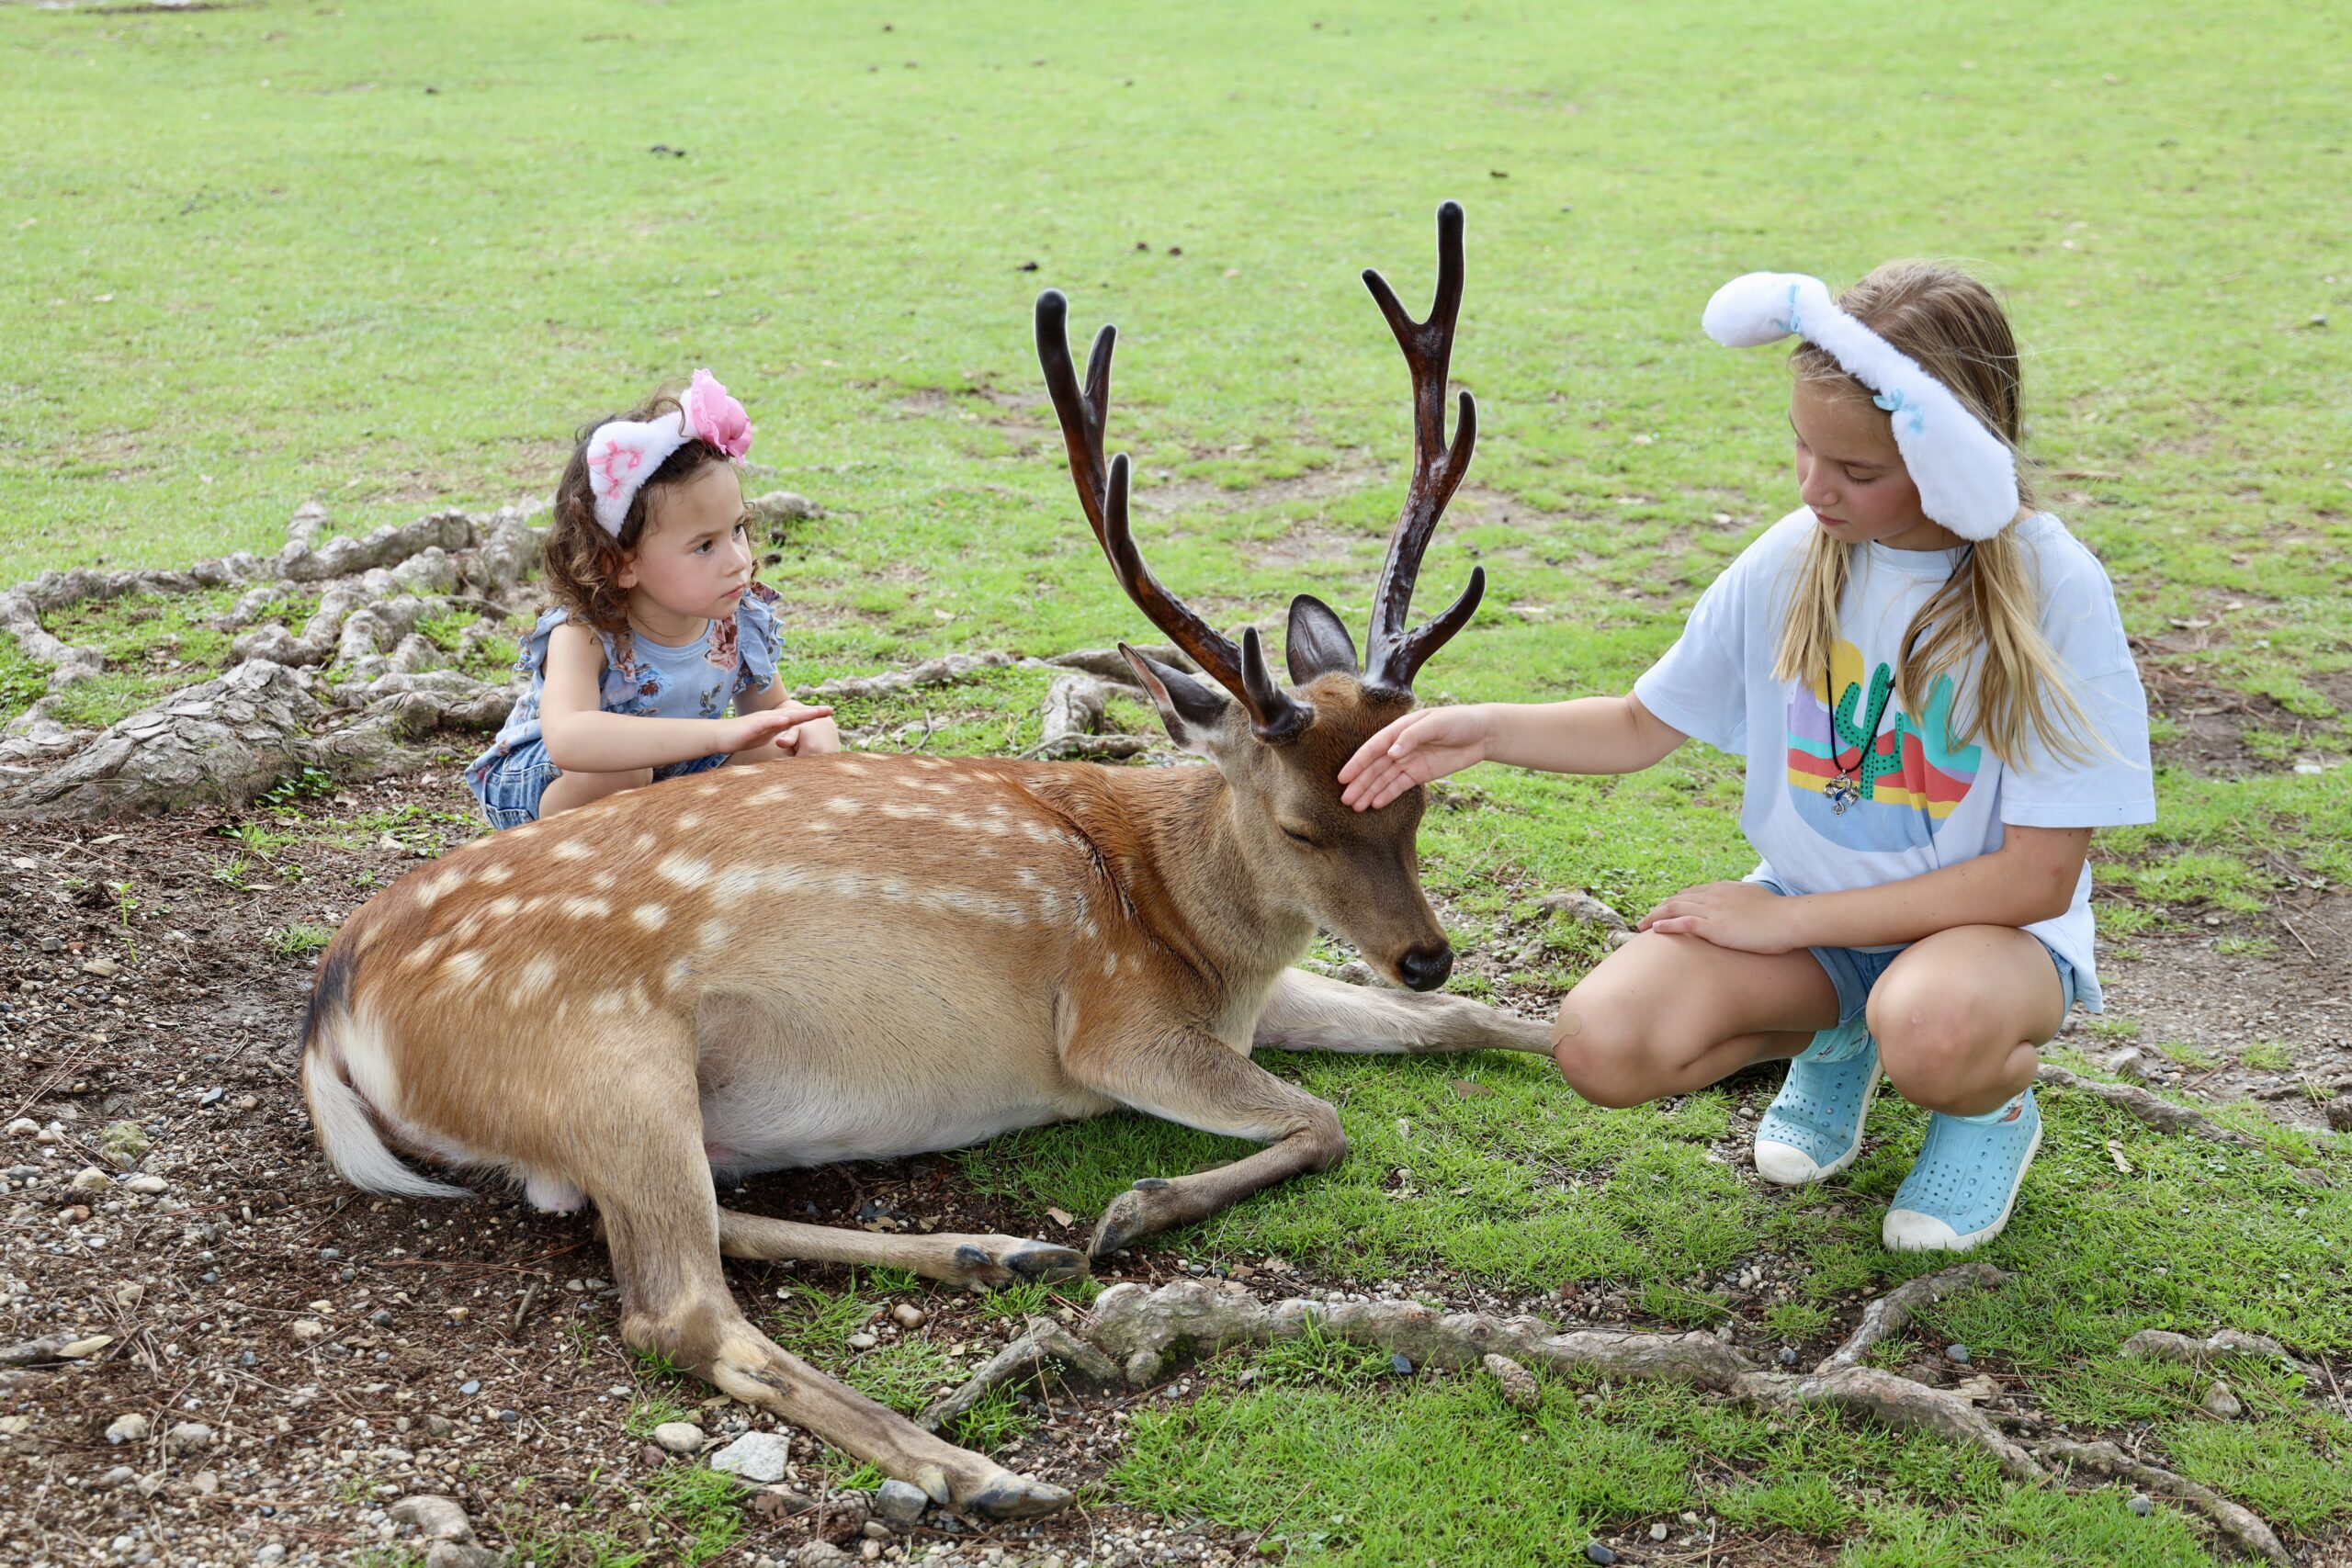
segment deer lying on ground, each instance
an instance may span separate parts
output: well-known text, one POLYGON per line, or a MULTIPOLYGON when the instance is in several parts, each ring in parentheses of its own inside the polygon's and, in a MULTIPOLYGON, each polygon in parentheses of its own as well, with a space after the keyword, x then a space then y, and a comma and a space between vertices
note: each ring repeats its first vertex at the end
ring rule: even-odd
POLYGON ((1440 994, 1453 956, 1417 880, 1421 790, 1362 815, 1340 804, 1337 770, 1365 738, 1411 705, 1415 672, 1475 612, 1484 575, 1433 623, 1407 629, 1420 556, 1471 456, 1475 410, 1464 393, 1454 443, 1444 442, 1446 376, 1464 273, 1460 208, 1440 211, 1440 281, 1430 319, 1414 322, 1374 272, 1364 277, 1404 351, 1413 380, 1417 457, 1378 589, 1364 667, 1336 613, 1306 595, 1290 607, 1286 686, 1272 675, 1254 628, 1236 646, 1169 594, 1144 564, 1128 525, 1128 459, 1102 457, 1113 329, 1098 335, 1081 389, 1068 349, 1060 294, 1037 302, 1038 347, 1083 508, 1125 592, 1208 679, 1122 649, 1171 739, 1215 765, 1159 769, 852 754, 719 770, 636 791, 474 841, 378 896, 345 923, 323 955, 304 1030, 302 1084, 322 1149, 356 1186, 413 1197, 462 1194, 404 1166, 391 1149, 509 1175, 541 1209, 597 1208, 622 1298, 621 1336, 976 1517, 1023 1517, 1062 1506, 1069 1494, 941 1440, 782 1351, 744 1319, 723 1278, 721 1257, 892 1265, 959 1284, 1079 1277, 1089 1260, 1073 1249, 1009 1235, 865 1234, 723 1210, 713 1176, 909 1156, 1123 1106, 1269 1146, 1218 1170, 1139 1180, 1103 1213, 1091 1241, 1096 1257, 1341 1158, 1346 1144, 1334 1108, 1251 1063, 1252 1045, 1366 1052, 1548 1051, 1547 1028, 1440 994), (1344 935, 1400 990, 1356 987, 1290 967, 1322 925, 1344 935))

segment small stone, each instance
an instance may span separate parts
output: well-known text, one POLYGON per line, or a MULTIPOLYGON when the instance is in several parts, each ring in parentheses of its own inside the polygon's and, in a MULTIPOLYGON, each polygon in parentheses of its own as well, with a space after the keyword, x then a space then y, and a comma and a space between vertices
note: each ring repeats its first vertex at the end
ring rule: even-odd
POLYGON ((119 973, 119 965, 114 961, 102 955, 85 961, 80 967, 83 973, 103 977, 109 977, 119 973))
POLYGON ((160 1195, 168 1190, 168 1184, 164 1178, 151 1174, 143 1174, 130 1179, 123 1184, 129 1191, 141 1195, 151 1196, 160 1195))
POLYGON ((201 1448, 209 1444, 214 1437, 213 1429, 205 1424, 190 1421, 184 1421, 172 1427, 167 1434, 166 1440, 167 1446, 175 1450, 201 1448))
POLYGON ((873 1349, 879 1344, 878 1337, 872 1333, 859 1332, 847 1337, 845 1343, 850 1349, 862 1351, 873 1349))
POLYGON ((1798 1363, 1799 1354, 1793 1347, 1781 1347, 1778 1352, 1778 1360, 1782 1367, 1793 1367, 1798 1363))
POLYGON ((424 1568, 496 1568, 504 1561, 500 1553, 470 1541, 438 1541, 426 1552, 424 1568))
POLYGON ((697 1451, 706 1439, 706 1435, 698 1426, 684 1422, 665 1422, 653 1428, 652 1439, 659 1448, 670 1454, 682 1455, 697 1451))
POLYGON ((1142 1387, 1157 1380, 1164 1365, 1162 1359, 1159 1354, 1148 1348, 1139 1348, 1126 1358, 1123 1367, 1124 1374, 1130 1387, 1142 1387))
POLYGON ((1972 1360, 1972 1354, 1966 1344, 1953 1343, 1947 1346, 1945 1353, 1949 1359, 1957 1363, 1967 1364, 1972 1360))
POLYGON ((19 1117, 8 1123, 6 1131, 9 1137, 36 1137, 40 1129, 39 1122, 28 1117, 19 1117))
POLYGON ((85 1167, 76 1172, 70 1180, 69 1185, 74 1190, 90 1192, 103 1190, 111 1184, 111 1179, 106 1172, 96 1167, 85 1167))
POLYGON ((117 1417, 105 1430, 105 1438, 111 1446, 143 1441, 150 1430, 151 1423, 146 1416, 136 1414, 129 1414, 117 1417))
POLYGON ((922 1488, 901 1480, 892 1479, 883 1483, 875 1495, 874 1510, 883 1519, 900 1526, 910 1526, 920 1519, 929 1503, 929 1497, 922 1488))
POLYGON ((1596 1564, 1611 1564, 1618 1561, 1618 1554, 1607 1546, 1598 1541, 1589 1542, 1583 1552, 1588 1561, 1596 1564))
POLYGON ((711 1456, 709 1463, 713 1470, 734 1475, 745 1483, 763 1484, 782 1481, 789 1470, 789 1441, 784 1435, 765 1432, 749 1432, 711 1456))
POLYGON ((899 1303, 892 1308, 891 1316, 903 1329, 913 1330, 922 1328, 928 1320, 927 1314, 921 1308, 910 1303, 899 1303))
POLYGON ((143 1129, 136 1122, 119 1121, 107 1126, 99 1134, 98 1145, 101 1154, 119 1168, 130 1168, 152 1149, 151 1141, 143 1129))
POLYGON ((287 1553, 286 1546, 278 1543, 269 1543, 260 1548, 254 1554, 254 1562, 257 1568, 267 1568, 283 1561, 287 1553))
POLYGON ((220 1491, 220 1478, 216 1472, 209 1470, 197 1472, 191 1479, 191 1485, 198 1495, 212 1495, 220 1491))
POLYGON ((1488 1353, 1483 1357, 1482 1365, 1497 1381, 1505 1402, 1512 1407, 1521 1411, 1534 1411, 1542 1405, 1541 1383, 1524 1366, 1510 1358, 1496 1353, 1488 1353))
POLYGON ((2148 1055, 2137 1047, 2126 1047, 2108 1056, 2104 1064, 2107 1069, 2118 1077, 2137 1081, 2144 1081, 2148 1076, 2151 1064, 2148 1055))
POLYGON ((470 1396, 479 1393, 481 1385, 478 1380, 467 1380, 460 1384, 458 1393, 462 1395, 470 1396))
POLYGON ((1415 1370, 1414 1364, 1408 1357, 1400 1352, 1392 1354, 1389 1362, 1392 1371, 1399 1376, 1408 1377, 1411 1376, 1415 1370))
POLYGON ((475 1535, 463 1507, 448 1496, 433 1494, 417 1494, 401 1498, 389 1508, 390 1517, 397 1522, 413 1526, 424 1540, 435 1541, 471 1541, 475 1535))
POLYGON ((133 1483, 139 1474, 132 1467, 126 1465, 112 1466, 99 1477, 99 1485, 107 1487, 118 1487, 133 1483))
POLYGON ((447 1438, 455 1431, 455 1424, 448 1417, 436 1414, 428 1414, 423 1421, 428 1434, 435 1438, 447 1438))
POLYGON ((319 1320, 311 1318, 294 1319, 288 1325, 288 1330, 290 1336, 300 1341, 306 1341, 321 1337, 325 1332, 325 1327, 319 1320))
POLYGON ((2244 1414, 2244 1405, 2225 1381, 2216 1378, 2200 1403, 2200 1409, 2221 1419, 2233 1419, 2244 1414))
POLYGON ((817 1540, 807 1543, 798 1549, 789 1560, 797 1568, 834 1568, 849 1560, 847 1554, 828 1540, 817 1540))
POLYGON ((203 1090, 198 1099, 199 1107, 208 1107, 218 1102, 224 1096, 225 1090, 218 1086, 203 1090))
POLYGON ((1648 1539, 1655 1542, 1662 1542, 1667 1540, 1669 1532, 1667 1525, 1662 1522, 1655 1522, 1648 1529, 1648 1539))
POLYGON ((2327 1122, 2332 1130, 2341 1133, 2352 1133, 2352 1095, 2340 1095, 2325 1107, 2324 1112, 2327 1122))
POLYGON ((869 1518, 860 1528, 860 1532, 863 1537, 869 1540, 882 1540, 889 1539, 893 1532, 889 1525, 877 1518, 869 1518))
POLYGON ((2126 1505, 2133 1514, 2143 1517, 2153 1513, 2153 1501, 2143 1495, 2134 1495, 2126 1505))

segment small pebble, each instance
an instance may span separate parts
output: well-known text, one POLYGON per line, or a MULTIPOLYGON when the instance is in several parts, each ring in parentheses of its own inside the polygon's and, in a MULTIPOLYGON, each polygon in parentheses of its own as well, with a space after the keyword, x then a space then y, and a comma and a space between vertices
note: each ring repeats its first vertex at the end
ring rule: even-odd
POLYGON ((460 1384, 459 1391, 460 1394, 469 1396, 479 1393, 481 1385, 478 1380, 468 1380, 460 1384))
POLYGON ((922 1328, 928 1321, 926 1312, 910 1303, 899 1303, 892 1308, 891 1317, 902 1327, 910 1330, 922 1328))
POLYGON ((159 1195, 168 1190, 168 1184, 163 1178, 150 1174, 143 1174, 130 1179, 124 1184, 128 1190, 138 1194, 151 1196, 159 1195))
POLYGON ((2132 1513, 2138 1516, 2146 1517, 2153 1512, 2153 1503, 2147 1496, 2135 1495, 2129 1500, 2128 1506, 2132 1513))
POLYGON ((1971 1351, 1965 1344, 1954 1343, 1948 1346, 1945 1353, 1949 1359, 1957 1363, 1967 1364, 1972 1360, 1971 1351))
POLYGON ((848 1348, 854 1350, 868 1350, 876 1348, 878 1344, 878 1337, 871 1333, 860 1332, 848 1336, 845 1342, 848 1348))
POLYGON ((110 1179, 106 1172, 95 1167, 85 1167, 76 1172, 68 1184, 74 1190, 79 1191, 96 1191, 104 1190, 110 1185, 110 1179))
POLYGON ((1597 1540, 1588 1544, 1584 1551, 1584 1554, 1588 1561, 1596 1564, 1611 1564, 1618 1562, 1618 1555, 1613 1550, 1597 1540))
POLYGON ((670 1454, 686 1454, 698 1450, 705 1440, 705 1433, 697 1425, 683 1422, 671 1422, 658 1425, 652 1431, 653 1441, 662 1449, 670 1454))
POLYGON ((149 1418, 142 1415, 130 1414, 119 1417, 107 1427, 105 1432, 106 1440, 111 1445, 140 1442, 145 1438, 150 1429, 149 1418))
POLYGON ((894 1479, 884 1482, 875 1494, 874 1509, 883 1519, 902 1526, 910 1526, 920 1518, 931 1501, 922 1489, 904 1481, 894 1479))
POLYGON ((1779 1363, 1785 1367, 1792 1367, 1798 1363, 1798 1352, 1792 1347, 1782 1347, 1778 1353, 1779 1363))
POLYGON ((1662 1522, 1655 1522, 1648 1529, 1648 1538, 1655 1542, 1661 1542, 1667 1540, 1669 1532, 1667 1525, 1662 1522))
POLYGON ((1409 1358, 1401 1353, 1395 1353, 1390 1357, 1390 1365, 1393 1371, 1398 1376, 1411 1376, 1415 1371, 1414 1364, 1409 1358))

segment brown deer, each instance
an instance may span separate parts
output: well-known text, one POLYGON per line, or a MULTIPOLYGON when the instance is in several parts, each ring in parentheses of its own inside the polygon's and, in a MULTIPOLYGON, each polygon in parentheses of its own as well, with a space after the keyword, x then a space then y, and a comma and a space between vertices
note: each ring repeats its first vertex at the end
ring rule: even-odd
POLYGON ((1236 647, 1169 594, 1143 563, 1127 521, 1128 460, 1102 458, 1113 331, 1104 327, 1079 388, 1057 292, 1037 302, 1038 345, 1084 508, 1124 588, 1208 679, 1124 650, 1171 738, 1215 765, 1163 768, 851 754, 725 769, 623 795, 475 841, 390 887, 349 919, 323 955, 304 1030, 303 1086, 321 1145, 338 1171, 362 1188, 413 1196, 461 1194, 404 1166, 391 1149, 506 1174, 542 1209, 597 1208, 622 1298, 621 1335, 976 1517, 1022 1517, 1061 1507, 1069 1495, 933 1437, 775 1347, 738 1310, 721 1257, 887 1264, 959 1284, 1079 1277, 1089 1263, 1077 1250, 1011 1235, 878 1235, 721 1209, 713 1176, 931 1152, 1123 1106, 1269 1146, 1218 1170, 1139 1180, 1102 1214, 1091 1246, 1097 1256, 1342 1157, 1346 1144, 1333 1107, 1251 1063, 1252 1045, 1372 1052, 1550 1049, 1547 1028, 1441 994, 1453 954, 1417 880, 1419 790, 1374 813, 1341 807, 1335 773, 1361 741, 1409 705, 1415 671, 1472 615, 1483 577, 1433 624, 1406 629, 1420 555, 1469 458, 1475 425, 1465 393, 1453 445, 1442 438, 1446 371, 1463 278, 1462 212, 1451 202, 1440 210, 1440 283, 1430 320, 1413 322, 1375 273, 1364 276, 1404 350, 1415 387, 1416 465, 1378 592, 1365 668, 1334 611, 1303 595, 1289 611, 1287 688, 1272 675, 1254 629, 1236 647), (1292 968, 1321 925, 1343 934, 1405 991, 1352 987, 1292 968))

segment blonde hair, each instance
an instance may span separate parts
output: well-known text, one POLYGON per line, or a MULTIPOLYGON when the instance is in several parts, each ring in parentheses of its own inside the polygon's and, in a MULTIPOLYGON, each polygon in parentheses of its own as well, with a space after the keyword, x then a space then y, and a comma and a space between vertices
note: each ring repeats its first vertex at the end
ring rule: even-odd
MULTIPOLYGON (((2040 630, 2037 583, 2013 528, 1974 545, 1946 583, 1911 618, 1895 664, 1895 694, 1916 715, 1939 677, 1951 673, 1957 685, 1972 651, 1984 651, 1975 681, 1953 709, 1952 739, 1978 739, 2005 762, 2017 763, 2031 741, 2054 757, 2088 761, 2098 747, 2094 728, 2068 690, 2066 668, 2040 630)), ((1838 304, 1945 385, 1966 408, 2015 449, 2021 444, 2018 359, 2010 326, 1986 286, 1954 269, 1925 262, 1891 262, 1879 267, 1840 295, 1838 304)), ((1794 590, 1776 652, 1775 678, 1784 681, 1824 681, 1837 637, 1838 609, 1850 576, 1852 549, 1816 529, 1795 570, 1794 590)), ((1871 394, 1823 350, 1804 342, 1790 356, 1795 378, 1868 401, 1871 394)), ((2018 475, 2020 501, 2033 504, 2030 472, 2020 456, 2018 475)), ((1837 694, 1824 694, 1834 710, 1837 694)))

